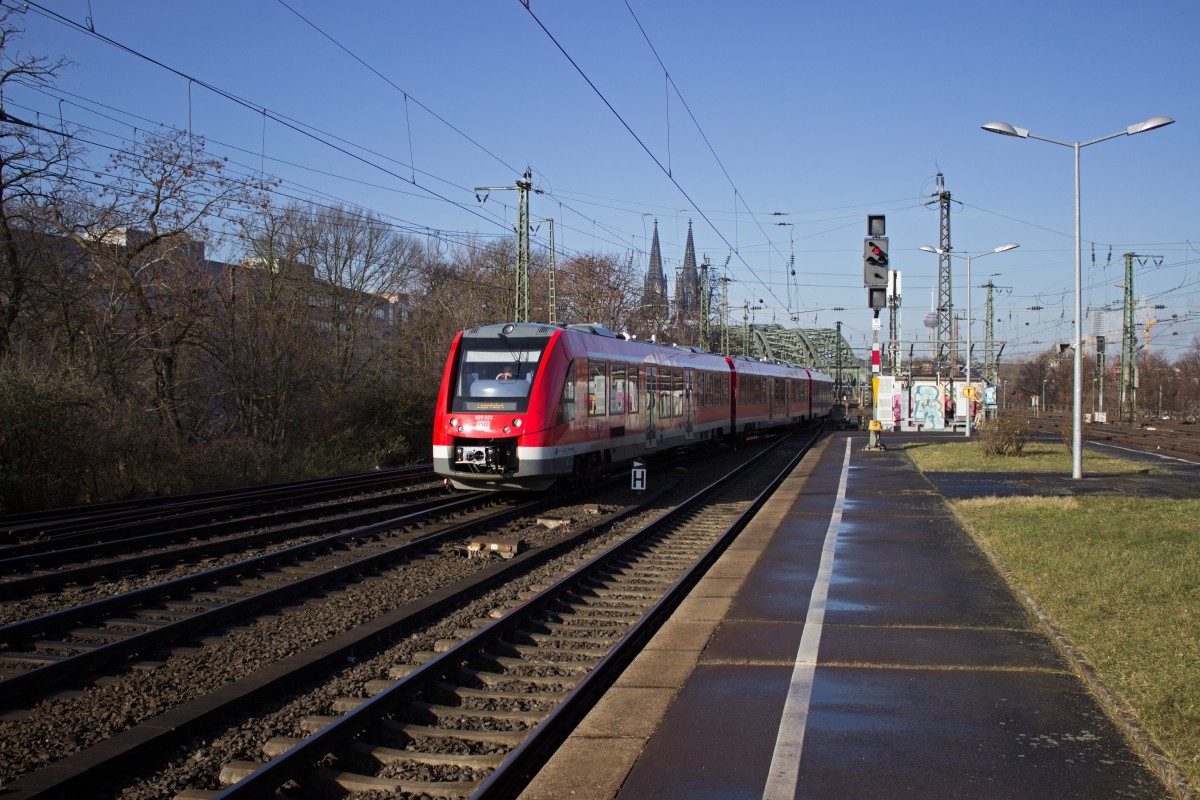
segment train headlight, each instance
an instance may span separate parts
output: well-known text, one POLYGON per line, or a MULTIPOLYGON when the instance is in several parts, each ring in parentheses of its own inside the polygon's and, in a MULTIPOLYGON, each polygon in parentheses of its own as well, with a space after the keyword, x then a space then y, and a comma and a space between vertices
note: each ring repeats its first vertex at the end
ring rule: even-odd
POLYGON ((459 426, 459 422, 458 418, 451 418, 449 421, 451 426, 458 428, 459 426))
POLYGON ((515 418, 512 422, 512 426, 519 429, 523 424, 521 418, 515 418))
POLYGON ((511 433, 512 429, 508 426, 503 427, 503 432, 506 434, 511 433))

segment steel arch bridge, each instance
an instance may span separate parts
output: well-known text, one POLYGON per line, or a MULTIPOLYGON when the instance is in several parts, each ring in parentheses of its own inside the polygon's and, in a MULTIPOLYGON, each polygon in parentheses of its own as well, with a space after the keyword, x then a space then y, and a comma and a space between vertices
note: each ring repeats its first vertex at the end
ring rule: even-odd
POLYGON ((747 326, 731 326, 729 340, 732 349, 752 358, 767 359, 809 367, 834 376, 840 371, 843 384, 854 386, 865 384, 868 374, 865 362, 856 355, 845 339, 835 328, 789 328, 776 324, 754 324, 747 326))

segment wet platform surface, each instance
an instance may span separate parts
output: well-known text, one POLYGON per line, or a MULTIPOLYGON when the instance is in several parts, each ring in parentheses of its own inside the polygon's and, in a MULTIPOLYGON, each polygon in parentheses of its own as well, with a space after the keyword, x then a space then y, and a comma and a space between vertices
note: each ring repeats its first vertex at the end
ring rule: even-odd
POLYGON ((969 496, 981 482, 956 476, 937 483, 918 472, 900 450, 864 453, 865 436, 838 433, 800 466, 714 568, 523 796, 529 800, 554 797, 591 798, 1164 798, 1173 796, 1133 748, 953 516, 941 493, 969 496), (827 536, 837 536, 830 569, 819 570, 827 536), (844 471, 845 499, 836 503, 844 471))

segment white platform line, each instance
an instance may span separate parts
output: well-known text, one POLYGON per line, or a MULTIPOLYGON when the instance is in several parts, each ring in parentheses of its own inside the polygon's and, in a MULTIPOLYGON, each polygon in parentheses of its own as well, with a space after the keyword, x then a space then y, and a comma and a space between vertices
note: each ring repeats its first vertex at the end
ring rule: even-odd
POLYGON ((812 692, 814 676, 832 572, 834 556, 845 500, 852 441, 848 437, 839 485, 831 520, 824 541, 819 568, 813 589, 772 758, 768 778, 763 794, 764 800, 793 800, 797 781, 812 692))
POLYGON ((1166 455, 1160 453, 1136 449, 1108 443, 1095 441, 1088 441, 1089 444, 1112 448, 1130 452, 1142 455, 1157 457, 1164 460, 1178 461, 1187 464, 1200 464, 1200 462, 1178 457, 1166 455))

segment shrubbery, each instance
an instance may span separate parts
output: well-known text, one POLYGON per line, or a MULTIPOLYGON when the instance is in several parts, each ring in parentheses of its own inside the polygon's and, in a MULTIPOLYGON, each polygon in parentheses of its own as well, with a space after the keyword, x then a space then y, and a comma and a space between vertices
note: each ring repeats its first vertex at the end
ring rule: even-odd
MULTIPOLYGON (((1065 445, 1069 453, 1073 451, 1073 422, 1069 420, 1060 426, 1060 434, 1065 445)), ((1090 435, 1091 424, 1085 421, 1081 423, 1081 431, 1082 441, 1086 442, 1090 435)))
POLYGON ((983 455, 1016 456, 1022 455, 1025 446, 1029 439, 1029 427, 1024 421, 1010 417, 1001 417, 984 421, 978 429, 983 455))
POLYGON ((8 358, 0 367, 0 514, 104 501, 238 487, 364 471, 429 461, 434 395, 400 383, 375 380, 304 411, 305 424, 298 425, 287 443, 268 444, 230 429, 208 431, 206 436, 181 437, 162 424, 160 417, 132 400, 116 401, 99 383, 69 365, 31 358, 8 358))

